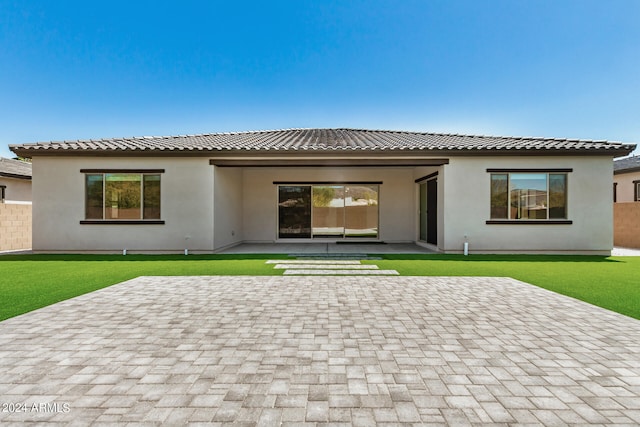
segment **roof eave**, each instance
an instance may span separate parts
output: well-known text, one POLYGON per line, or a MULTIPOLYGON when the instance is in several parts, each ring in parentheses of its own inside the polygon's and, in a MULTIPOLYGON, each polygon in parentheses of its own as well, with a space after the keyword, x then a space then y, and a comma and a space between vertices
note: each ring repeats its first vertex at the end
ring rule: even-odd
POLYGON ((8 173, 4 172, 0 172, 0 177, 16 179, 28 180, 32 180, 32 176, 19 174, 8 173))
POLYGON ((372 150, 368 149, 290 150, 248 149, 224 149, 212 150, 190 149, 146 149, 142 150, 130 149, 74 149, 28 148, 21 146, 10 146, 11 150, 20 157, 31 158, 38 156, 91 156, 126 157, 187 157, 236 156, 240 157, 251 156, 278 157, 307 156, 311 157, 322 156, 335 156, 354 157, 373 156, 377 157, 400 156, 424 156, 433 157, 444 156, 451 157, 474 156, 576 156, 605 156, 620 157, 628 155, 637 147, 633 144, 622 144, 616 147, 587 149, 583 148, 474 148, 446 149, 392 149, 372 150))
POLYGON ((632 167, 623 169, 614 170, 614 175, 619 175, 629 173, 640 172, 640 166, 634 166, 636 167, 632 167))

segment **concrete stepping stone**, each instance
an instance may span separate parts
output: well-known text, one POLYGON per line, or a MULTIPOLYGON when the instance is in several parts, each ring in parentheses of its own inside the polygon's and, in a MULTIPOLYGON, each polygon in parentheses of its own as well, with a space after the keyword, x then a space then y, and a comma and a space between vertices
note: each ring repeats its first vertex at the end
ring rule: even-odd
POLYGON ((375 270, 379 268, 375 265, 367 265, 355 264, 351 265, 339 264, 288 264, 276 264, 273 269, 347 269, 345 268, 356 270, 369 270, 367 269, 375 270))
POLYGON ((359 265, 361 264, 359 260, 284 260, 267 260, 265 264, 307 264, 330 265, 338 265, 336 264, 345 265, 359 265))
POLYGON ((284 269, 283 275, 351 275, 355 276, 372 275, 400 275, 396 270, 381 270, 375 265, 364 265, 358 260, 314 260, 306 259, 304 260, 267 260, 265 264, 275 264, 273 269, 284 269))
POLYGON ((375 276, 384 275, 400 275, 396 270, 374 270, 368 269, 364 270, 346 269, 289 269, 284 271, 283 275, 339 275, 350 276, 377 275, 375 276))
POLYGON ((301 254, 289 254, 290 257, 294 257, 301 260, 305 259, 322 260, 379 260, 382 258, 378 256, 370 256, 366 254, 360 253, 303 253, 301 254))

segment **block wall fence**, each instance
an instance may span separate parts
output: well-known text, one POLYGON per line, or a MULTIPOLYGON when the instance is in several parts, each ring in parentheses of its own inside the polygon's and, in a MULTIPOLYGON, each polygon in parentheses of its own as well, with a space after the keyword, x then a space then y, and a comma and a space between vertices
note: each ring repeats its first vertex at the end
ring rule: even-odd
POLYGON ((640 202, 627 202, 623 203, 614 203, 614 245, 627 248, 640 248, 640 202))
POLYGON ((32 248, 32 204, 15 204, 10 202, 0 203, 0 251, 23 250, 32 248))

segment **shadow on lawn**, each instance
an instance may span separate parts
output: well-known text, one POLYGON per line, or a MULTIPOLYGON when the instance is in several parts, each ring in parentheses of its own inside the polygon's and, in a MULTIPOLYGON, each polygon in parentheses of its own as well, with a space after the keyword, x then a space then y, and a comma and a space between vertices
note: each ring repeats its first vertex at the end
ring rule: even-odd
POLYGON ((594 255, 512 255, 505 254, 497 255, 470 255, 466 256, 457 254, 377 254, 377 256, 385 260, 411 260, 448 261, 485 262, 489 262, 493 261, 500 262, 586 262, 590 263, 597 262, 609 262, 616 263, 625 261, 613 259, 611 257, 594 255))
MULTIPOLYGON (((132 254, 125 255, 113 254, 109 255, 89 254, 10 254, 0 255, 0 262, 7 261, 127 261, 133 262, 166 261, 178 262, 183 261, 207 261, 224 260, 228 261, 282 259, 291 259, 291 255, 283 254, 265 254, 209 254, 199 255, 165 254, 150 255, 132 254)), ((430 261, 501 262, 584 262, 590 263, 597 262, 618 263, 624 261, 605 256, 585 255, 510 255, 506 254, 496 255, 470 255, 466 256, 458 254, 390 254, 368 254, 372 257, 378 257, 384 260, 430 261)))
POLYGON ((13 255, 8 254, 6 255, 0 255, 0 262, 7 261, 116 261, 120 262, 127 261, 137 262, 160 261, 203 261, 226 260, 230 261, 237 260, 257 260, 280 259, 287 259, 292 258, 288 255, 284 254, 217 254, 197 255, 167 254, 150 255, 134 254, 120 255, 116 254, 110 255, 86 254, 35 254, 13 255))

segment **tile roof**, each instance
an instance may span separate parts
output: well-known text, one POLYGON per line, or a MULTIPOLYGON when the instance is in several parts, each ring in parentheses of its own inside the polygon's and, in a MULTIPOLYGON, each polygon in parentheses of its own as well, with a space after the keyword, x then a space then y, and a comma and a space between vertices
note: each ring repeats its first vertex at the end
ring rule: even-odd
POLYGON ((614 173, 621 173, 639 171, 640 169, 640 155, 636 155, 638 156, 634 156, 616 160, 614 162, 614 173))
POLYGON ((609 154, 620 156, 626 155, 634 149, 635 145, 604 141, 551 138, 481 136, 400 131, 341 129, 284 129, 276 130, 151 137, 135 137, 22 144, 10 146, 11 150, 22 156, 29 157, 34 155, 61 154, 69 155, 99 152, 107 154, 158 154, 181 155, 213 154, 223 152, 245 153, 266 152, 362 152, 421 152, 430 155, 444 154, 451 155, 473 152, 481 152, 501 154, 533 154, 580 153, 609 154))
POLYGON ((26 162, 18 160, 9 159, 0 157, 0 176, 15 178, 27 179, 31 179, 32 175, 32 167, 31 163, 26 162))

